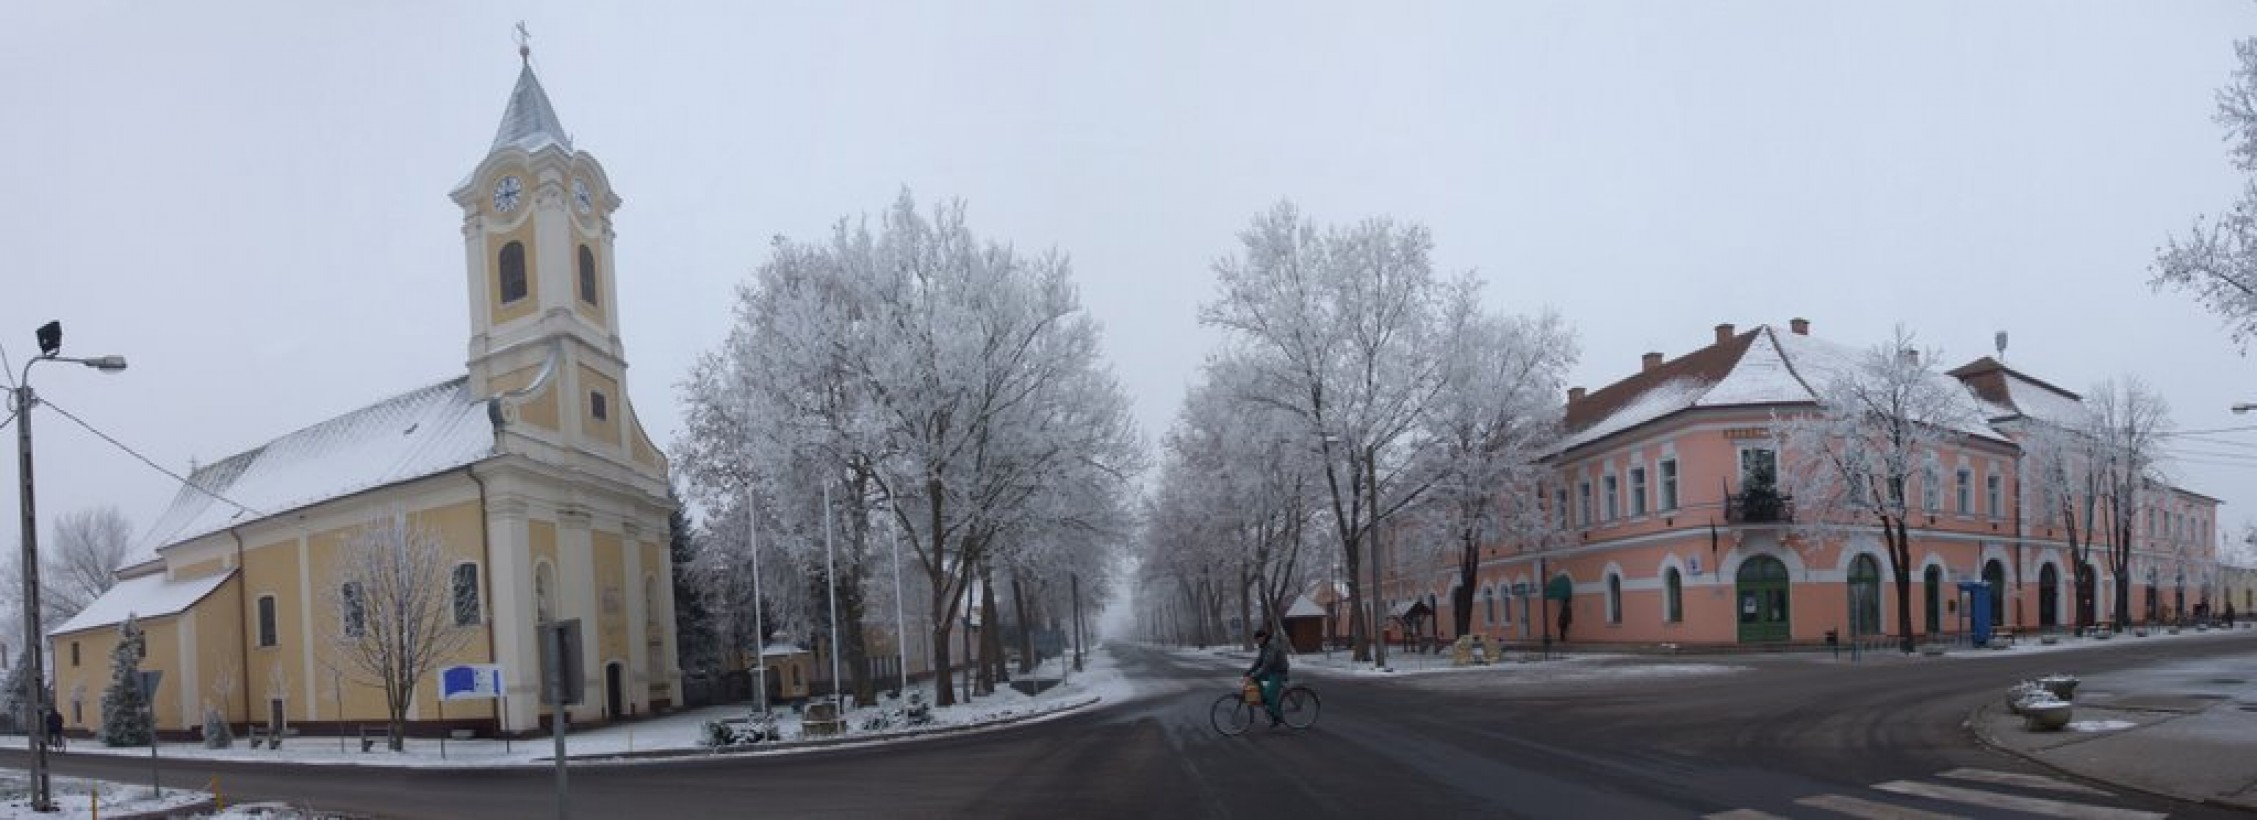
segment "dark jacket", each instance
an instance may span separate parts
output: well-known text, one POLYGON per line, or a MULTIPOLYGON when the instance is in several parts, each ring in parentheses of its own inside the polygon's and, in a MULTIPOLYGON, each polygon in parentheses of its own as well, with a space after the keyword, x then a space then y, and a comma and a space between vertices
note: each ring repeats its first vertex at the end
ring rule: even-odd
POLYGON ((1253 665, 1246 674, 1250 677, 1261 677, 1268 674, 1285 675, 1289 672, 1290 662, 1283 641, 1272 635, 1261 645, 1253 665))

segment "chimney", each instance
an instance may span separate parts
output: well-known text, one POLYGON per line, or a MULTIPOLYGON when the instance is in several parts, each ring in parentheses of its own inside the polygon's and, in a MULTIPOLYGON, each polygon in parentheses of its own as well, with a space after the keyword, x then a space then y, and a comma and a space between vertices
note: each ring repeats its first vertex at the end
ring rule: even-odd
POLYGON ((1642 360, 1641 372, 1650 371, 1660 366, 1663 360, 1663 354, 1659 352, 1648 352, 1643 355, 1642 360))
POLYGON ((1790 320, 1790 329, 1793 334, 1807 336, 1809 329, 1809 320, 1802 318, 1794 318, 1790 320))
POLYGON ((1586 395, 1586 391, 1584 387, 1578 386, 1568 388, 1568 402, 1571 404, 1581 401, 1586 395))
POLYGON ((1728 342, 1735 334, 1735 326, 1729 323, 1720 324, 1715 327, 1716 335, 1716 344, 1722 344, 1728 342))

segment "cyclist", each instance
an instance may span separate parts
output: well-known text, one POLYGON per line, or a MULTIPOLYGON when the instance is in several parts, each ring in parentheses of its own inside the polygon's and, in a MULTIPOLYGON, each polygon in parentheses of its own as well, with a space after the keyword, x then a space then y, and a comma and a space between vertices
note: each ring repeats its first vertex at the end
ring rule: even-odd
POLYGON ((1260 685, 1263 703, 1272 727, 1283 724, 1283 716, 1280 708, 1279 697, 1289 670, 1290 662, 1283 642, 1273 639, 1267 627, 1256 631, 1254 636, 1258 647, 1257 658, 1243 677, 1260 685))

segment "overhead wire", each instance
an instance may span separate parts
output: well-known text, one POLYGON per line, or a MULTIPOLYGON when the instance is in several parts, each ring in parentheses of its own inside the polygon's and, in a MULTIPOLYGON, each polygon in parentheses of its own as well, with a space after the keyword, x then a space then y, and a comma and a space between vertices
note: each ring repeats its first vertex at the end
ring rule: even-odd
POLYGON ((241 503, 200 485, 160 465, 131 447, 79 418, 64 408, 49 401, 42 401, 44 405, 98 437, 128 454, 154 470, 173 479, 184 486, 234 507, 239 510, 260 517, 269 517, 271 514, 241 503))

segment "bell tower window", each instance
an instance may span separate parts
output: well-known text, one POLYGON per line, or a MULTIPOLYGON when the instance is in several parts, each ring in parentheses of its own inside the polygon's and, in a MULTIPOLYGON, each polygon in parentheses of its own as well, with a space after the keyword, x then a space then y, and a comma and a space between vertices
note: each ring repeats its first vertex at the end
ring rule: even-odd
POLYGON ((498 260, 498 269, 501 301, 505 304, 526 298, 528 291, 524 246, 519 241, 510 241, 501 249, 498 260))
POLYGON ((607 397, 601 392, 592 391, 590 395, 591 407, 591 414, 597 421, 608 420, 607 397))
POLYGON ((578 260, 578 276, 579 298, 590 305, 599 305, 596 268, 594 256, 588 245, 579 245, 578 260))

